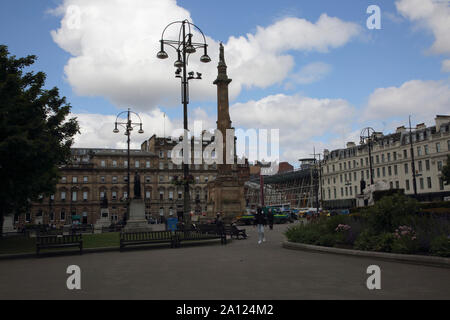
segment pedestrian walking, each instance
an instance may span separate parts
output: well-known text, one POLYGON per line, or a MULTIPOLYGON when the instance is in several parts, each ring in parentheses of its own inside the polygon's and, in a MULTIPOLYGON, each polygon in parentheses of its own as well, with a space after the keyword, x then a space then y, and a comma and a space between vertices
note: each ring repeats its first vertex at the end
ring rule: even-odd
POLYGON ((264 231, 265 218, 261 207, 258 207, 257 212, 255 216, 255 225, 257 226, 258 236, 258 244, 261 244, 262 242, 266 242, 264 231))
POLYGON ((272 209, 273 208, 269 208, 268 213, 268 222, 270 230, 273 230, 274 219, 274 215, 272 209))

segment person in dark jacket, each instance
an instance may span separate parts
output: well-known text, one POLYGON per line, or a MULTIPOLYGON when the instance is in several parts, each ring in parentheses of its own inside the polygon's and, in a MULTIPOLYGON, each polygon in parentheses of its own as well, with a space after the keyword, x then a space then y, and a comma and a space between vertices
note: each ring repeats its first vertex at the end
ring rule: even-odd
POLYGON ((270 230, 273 230, 274 219, 274 215, 272 209, 273 208, 269 208, 268 213, 268 222, 270 230))
POLYGON ((265 217, 261 207, 258 207, 257 212, 255 216, 255 225, 257 226, 258 234, 258 244, 262 244, 261 243, 266 241, 264 233, 265 217))
POLYGON ((219 234, 224 234, 225 230, 224 226, 223 219, 220 212, 218 212, 216 216, 215 223, 219 234))

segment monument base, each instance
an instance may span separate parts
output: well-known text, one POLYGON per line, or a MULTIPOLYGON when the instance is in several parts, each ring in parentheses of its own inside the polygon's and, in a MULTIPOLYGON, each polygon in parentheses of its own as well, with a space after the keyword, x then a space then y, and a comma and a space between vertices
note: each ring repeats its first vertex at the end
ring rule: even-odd
POLYGON ((140 232, 151 231, 152 229, 145 217, 145 205, 144 200, 140 199, 134 199, 130 201, 129 212, 129 217, 127 221, 126 225, 124 229, 125 232, 140 232))
POLYGON ((109 215, 109 210, 106 208, 102 208, 101 210, 101 214, 100 219, 97 220, 94 226, 94 232, 97 233, 101 232, 102 229, 110 227, 111 223, 109 215))
POLYGON ((238 216, 242 215, 245 211, 245 204, 244 183, 231 174, 218 177, 213 181, 208 184, 210 198, 208 202, 208 214, 209 218, 214 218, 218 212, 220 212, 225 222, 229 223, 238 216))
POLYGON ((14 217, 10 215, 6 215, 8 216, 4 216, 3 228, 2 230, 3 234, 10 233, 14 233, 18 231, 14 228, 14 217))

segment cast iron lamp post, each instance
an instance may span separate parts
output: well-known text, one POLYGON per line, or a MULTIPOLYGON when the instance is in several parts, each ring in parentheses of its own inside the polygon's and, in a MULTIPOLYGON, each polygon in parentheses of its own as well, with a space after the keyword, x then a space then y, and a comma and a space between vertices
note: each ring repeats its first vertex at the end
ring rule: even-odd
POLYGON ((365 128, 361 131, 360 140, 361 138, 361 144, 363 144, 367 141, 369 153, 369 157, 370 177, 371 185, 375 184, 374 183, 373 176, 373 168, 371 152, 372 150, 372 144, 374 140, 375 142, 375 134, 374 136, 375 131, 373 128, 369 127, 365 128))
POLYGON ((136 113, 129 109, 122 112, 117 115, 115 123, 115 128, 112 133, 119 133, 118 126, 122 126, 125 130, 125 134, 127 137, 127 197, 126 202, 127 200, 127 219, 129 211, 130 187, 130 138, 131 132, 134 128, 139 126, 138 134, 143 134, 144 132, 142 128, 142 122, 140 116, 136 113), (127 114, 127 118, 126 122, 122 122, 118 121, 120 116, 125 113, 127 114), (136 115, 140 122, 133 122, 131 118, 131 114, 136 115))
POLYGON ((190 205, 189 182, 189 165, 190 161, 189 156, 191 152, 184 147, 189 147, 188 127, 187 106, 189 102, 189 80, 197 79, 201 80, 201 73, 196 72, 196 78, 193 71, 187 73, 187 67, 190 55, 195 53, 199 49, 203 49, 203 54, 200 58, 200 62, 207 63, 211 61, 207 53, 207 46, 206 39, 202 31, 195 25, 187 20, 172 22, 164 28, 160 42, 161 48, 157 54, 157 58, 162 59, 167 59, 168 55, 164 50, 165 44, 175 49, 178 57, 173 66, 176 68, 175 77, 181 79, 182 96, 183 112, 184 116, 183 157, 184 189, 184 214, 183 218, 186 225, 190 226, 190 205), (165 31, 171 26, 176 24, 180 25, 178 40, 174 40, 164 39, 165 31), (198 43, 192 41, 193 35, 191 29, 196 29, 200 32, 203 42, 198 43))

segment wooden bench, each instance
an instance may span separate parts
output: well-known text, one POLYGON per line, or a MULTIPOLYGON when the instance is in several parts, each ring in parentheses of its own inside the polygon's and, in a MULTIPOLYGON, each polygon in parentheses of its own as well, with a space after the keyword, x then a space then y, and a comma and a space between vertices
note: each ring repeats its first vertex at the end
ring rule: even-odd
POLYGON ((235 237, 239 240, 240 237, 242 237, 242 239, 247 239, 246 230, 244 229, 238 229, 236 226, 232 225, 230 226, 225 226, 225 232, 226 234, 231 236, 231 238, 235 237))
POLYGON ((125 246, 136 245, 150 244, 163 243, 169 243, 173 249, 177 245, 176 240, 173 232, 169 231, 149 231, 147 232, 122 232, 120 235, 120 250, 122 251, 125 246))
POLYGON ((81 255, 83 246, 82 241, 82 235, 77 234, 75 235, 62 235, 40 236, 36 237, 36 254, 39 255, 41 249, 65 248, 70 247, 79 247, 80 253, 81 255))
POLYGON ((218 232, 216 227, 215 231, 210 230, 209 232, 201 231, 175 231, 175 232, 177 247, 179 247, 181 242, 184 241, 195 241, 208 240, 219 239, 221 240, 221 244, 223 245, 227 243, 226 235, 225 233, 221 234, 218 232))

